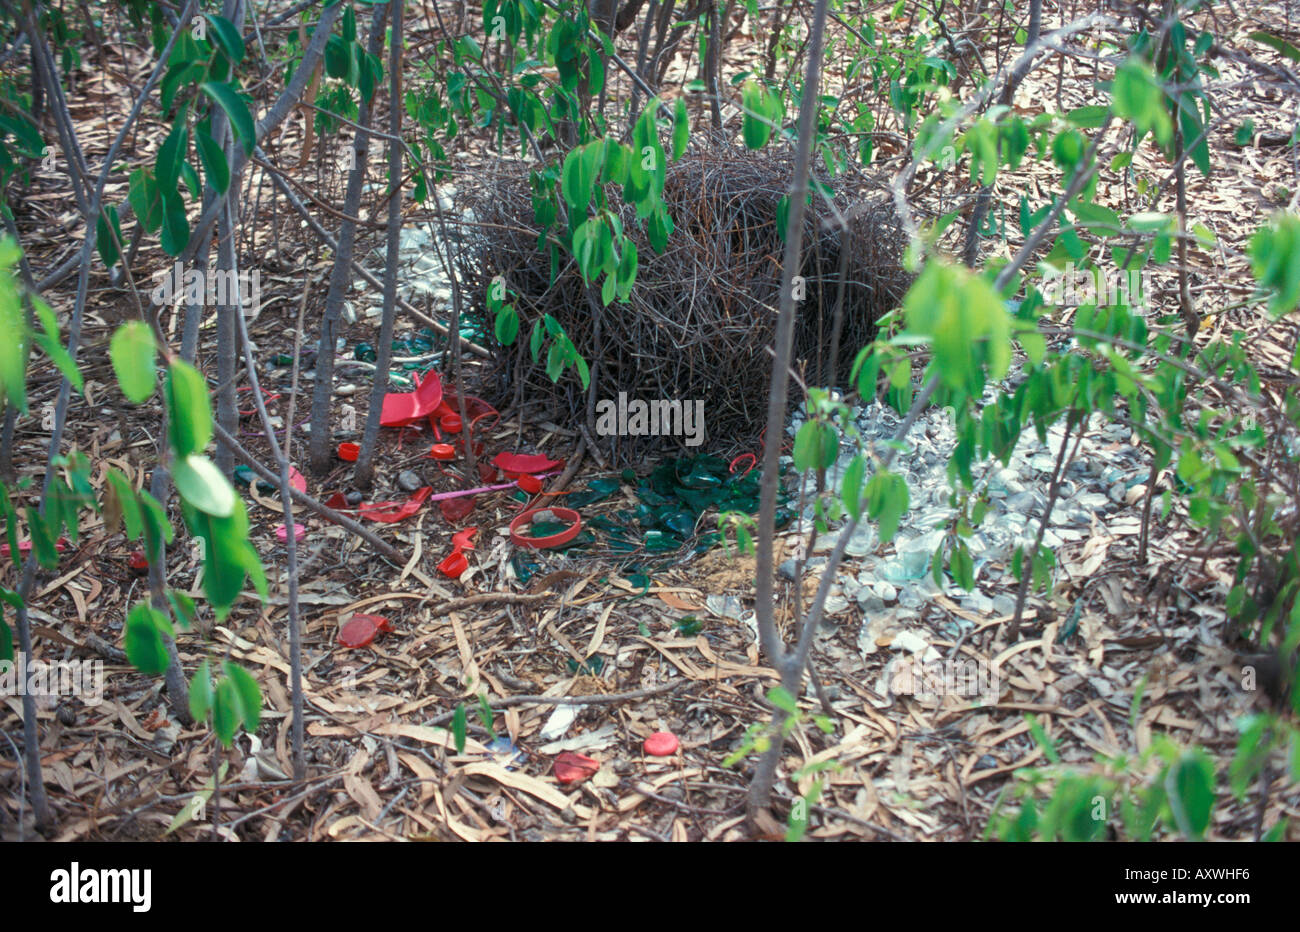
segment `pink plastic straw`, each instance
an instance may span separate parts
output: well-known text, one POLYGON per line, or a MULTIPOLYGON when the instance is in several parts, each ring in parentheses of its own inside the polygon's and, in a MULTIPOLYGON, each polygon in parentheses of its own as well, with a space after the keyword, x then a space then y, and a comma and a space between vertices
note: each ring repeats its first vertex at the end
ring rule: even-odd
MULTIPOLYGON (((461 490, 436 494, 429 496, 428 501, 436 501, 467 496, 489 491, 501 490, 516 487, 518 482, 512 482, 466 490, 461 490)), ((557 475, 561 470, 554 470, 544 473, 538 474, 536 478, 543 478, 557 475)))

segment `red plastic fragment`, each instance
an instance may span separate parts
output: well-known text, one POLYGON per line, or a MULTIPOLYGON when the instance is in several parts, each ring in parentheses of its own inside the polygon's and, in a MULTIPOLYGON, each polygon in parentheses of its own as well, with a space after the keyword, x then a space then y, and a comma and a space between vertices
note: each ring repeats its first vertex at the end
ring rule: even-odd
POLYGON ((437 373, 431 370, 426 372, 414 391, 409 393, 390 393, 385 396, 381 411, 381 425, 391 427, 405 426, 430 415, 443 402, 443 389, 437 373))
POLYGON ((339 443, 337 452, 340 459, 349 462, 355 462, 359 456, 360 448, 358 444, 349 442, 339 443))
POLYGON ((294 467, 290 467, 289 473, 290 485, 299 492, 306 492, 307 485, 305 477, 294 467))
POLYGON ((410 498, 403 502, 391 501, 364 503, 354 510, 348 506, 345 498, 341 492, 337 492, 324 503, 332 509, 346 513, 355 511, 358 516, 382 523, 396 523, 416 513, 432 493, 432 487, 426 486, 416 491, 410 498))
POLYGON ((579 782, 588 778, 593 775, 599 770, 600 764, 592 758, 573 752, 563 752, 556 757, 554 764, 554 774, 558 783, 567 785, 579 782))
POLYGON ((525 474, 518 477, 517 484, 520 489, 530 494, 537 494, 541 492, 543 486, 541 481, 532 475, 525 474))
POLYGON ((446 520, 453 523, 464 519, 473 510, 476 496, 471 495, 463 497, 444 499, 439 502, 441 512, 446 520))
POLYGON ((453 549, 457 551, 469 549, 474 549, 472 541, 477 532, 478 527, 469 527, 455 533, 452 538, 453 544, 453 549))
POLYGON ((142 549, 132 552, 129 558, 129 567, 133 574, 141 576, 147 574, 149 567, 149 563, 142 549))
POLYGON ((540 454, 522 454, 507 452, 502 452, 493 459, 492 463, 512 478, 525 474, 534 474, 564 467, 564 462, 550 459, 540 454))
POLYGON ((492 466, 479 460, 477 466, 480 477, 480 481, 484 484, 488 484, 494 481, 496 477, 496 469, 492 466))
MULTIPOLYGON (((295 540, 299 542, 305 540, 307 530, 306 526, 295 522, 294 527, 295 540)), ((285 524, 277 524, 274 530, 279 541, 283 542, 287 542, 287 532, 285 524)))
POLYGON ((349 622, 345 624, 339 633, 339 642, 342 646, 350 648, 359 648, 369 645, 379 632, 391 632, 393 629, 388 619, 382 616, 363 614, 354 614, 349 622))
POLYGON ((656 732, 645 739, 643 746, 646 753, 655 756, 669 756, 676 752, 679 746, 678 738, 670 732, 656 732))

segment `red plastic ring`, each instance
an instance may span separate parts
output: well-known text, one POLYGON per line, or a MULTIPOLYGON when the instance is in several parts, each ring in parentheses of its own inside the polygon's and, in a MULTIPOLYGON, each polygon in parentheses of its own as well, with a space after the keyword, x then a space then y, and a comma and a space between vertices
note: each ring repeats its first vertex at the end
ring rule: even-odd
POLYGON ((515 545, 537 549, 546 549, 561 546, 575 539, 583 527, 579 513, 571 508, 553 507, 533 509, 522 512, 510 522, 510 538, 515 545), (545 537, 528 537, 519 533, 520 529, 531 525, 533 518, 541 512, 548 512, 558 520, 569 522, 570 526, 560 533, 545 537))

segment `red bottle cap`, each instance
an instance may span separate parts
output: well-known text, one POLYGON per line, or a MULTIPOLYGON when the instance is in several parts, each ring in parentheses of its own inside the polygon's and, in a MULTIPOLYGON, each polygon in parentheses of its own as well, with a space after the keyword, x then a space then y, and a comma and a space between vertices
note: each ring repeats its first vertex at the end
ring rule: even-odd
POLYGON ((643 746, 646 753, 655 756, 669 756, 676 752, 679 746, 678 738, 670 732, 656 732, 645 739, 643 746))

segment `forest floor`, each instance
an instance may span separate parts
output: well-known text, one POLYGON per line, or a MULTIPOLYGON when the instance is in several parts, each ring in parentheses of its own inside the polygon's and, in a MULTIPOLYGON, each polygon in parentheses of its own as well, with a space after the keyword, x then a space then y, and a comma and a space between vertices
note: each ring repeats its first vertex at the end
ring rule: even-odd
MULTIPOLYGON (((743 619, 753 604, 754 559, 720 548, 671 556, 644 573, 596 546, 583 553, 541 551, 521 562, 507 529, 521 505, 509 489, 477 496, 472 513, 454 524, 429 505, 399 523, 370 525, 408 559, 400 566, 376 556, 363 541, 305 511, 298 581, 303 623, 307 782, 292 783, 284 547, 272 531, 282 520, 278 495, 252 486, 245 496, 273 595, 265 606, 250 591, 228 619, 177 638, 187 672, 209 653, 228 654, 255 672, 266 702, 261 727, 222 752, 208 726, 181 726, 169 713, 161 680, 136 673, 117 650, 126 609, 147 591, 128 563, 134 546, 92 519, 30 602, 38 655, 104 660, 103 702, 42 701, 40 711, 45 773, 60 840, 228 839, 731 840, 754 837, 743 818, 751 758, 723 766, 750 727, 771 717, 765 692, 776 683, 743 619), (340 646, 339 628, 355 613, 385 616, 393 628, 362 649, 340 646), (436 569, 462 528, 477 527, 468 571, 453 581, 436 569), (592 759, 594 772, 572 785, 556 780, 556 758, 569 751, 592 759), (201 820, 184 818, 194 794, 210 786, 218 762, 224 775, 201 820), (647 755, 643 740, 665 730, 681 741, 671 756, 647 755), (450 731, 460 706, 466 714, 463 752, 450 731), (479 694, 497 707, 486 728, 479 694)), ((1021 769, 1050 765, 1025 716, 1035 715, 1065 766, 1114 773, 1103 760, 1136 755, 1158 735, 1201 746, 1225 769, 1236 744, 1236 723, 1253 705, 1224 646, 1231 552, 1202 550, 1204 540, 1177 510, 1157 525, 1150 562, 1138 564, 1133 520, 1142 517, 1143 485, 1056 554, 1064 571, 1050 599, 1033 602, 1020 641, 1007 644, 1005 598, 1016 590, 1004 565, 979 586, 995 607, 978 610, 947 590, 882 626, 850 598, 819 641, 815 666, 834 717, 829 735, 807 723, 791 732, 777 785, 779 816, 820 776, 826 782, 808 820, 811 838, 962 840, 982 838, 995 805, 1021 769), (996 695, 915 694, 904 660, 937 652, 997 674, 996 695)), ((1194 288, 1208 341, 1265 326, 1242 301, 1252 293, 1244 237, 1295 194, 1293 149, 1235 144, 1230 128, 1253 116, 1257 132, 1283 131, 1268 83, 1242 69, 1241 96, 1226 102, 1231 124, 1210 137, 1214 175, 1189 174, 1192 217, 1217 234, 1217 251, 1193 250, 1194 288)), ((82 353, 87 392, 71 406, 67 443, 145 483, 157 460, 158 403, 132 408, 114 386, 106 341, 135 305, 96 265, 82 353)), ((281 204, 275 213, 257 200, 265 220, 239 248, 262 268, 263 309, 250 326, 262 359, 293 352, 304 278, 308 321, 320 313, 330 256, 281 204)), ((102 154, 149 62, 109 45, 81 71, 71 103, 91 165, 102 154)), ((67 179, 37 169, 16 221, 34 269, 52 270, 80 245, 67 179)), ((522 405, 481 434, 486 459, 513 450, 570 460, 579 437, 554 412, 522 405)), ((1277 788, 1216 807, 1210 839, 1251 839, 1259 825, 1290 819, 1289 839, 1300 840, 1300 787, 1277 788)), ((22 728, 20 701, 9 695, 0 706, 0 828, 5 840, 32 834, 15 758, 22 728)), ((374 500, 403 499, 396 476, 413 468, 437 491, 454 486, 424 458, 429 439, 394 430, 384 431, 374 500)), ((1031 75, 1017 97, 1026 116, 1053 100, 1065 109, 1090 103, 1093 75, 1073 62, 1031 75)), ((41 413, 58 393, 58 374, 49 365, 31 373, 33 416, 20 422, 13 458, 23 475, 38 477, 48 441, 41 413)), ((586 457, 566 487, 573 493, 605 488, 608 496, 581 509, 585 523, 636 507, 635 486, 586 457)), ((1053 191, 1051 161, 1030 160, 998 180, 999 211, 1014 216, 1021 193, 1053 191)), ((168 585, 201 594, 197 551, 184 542, 170 552, 168 585)), ((315 198, 339 204, 344 173, 323 157, 306 169, 315 198)), ((336 398, 336 422, 364 417, 367 372, 353 368, 338 378, 360 392, 336 398)), ((1136 195, 1117 172, 1103 172, 1097 202, 1130 209, 1136 195)), ((349 486, 347 463, 308 481, 308 492, 323 500, 349 486)), ((1259 341, 1261 366, 1287 371, 1287 333, 1259 341)), ((292 166, 302 139, 298 118, 266 151, 292 166)), ((285 418, 292 383, 283 367, 268 378, 272 413, 285 418)), ((1260 24, 1221 11, 1216 33, 1227 47, 1260 24)), ((349 348, 374 337, 374 324, 362 316, 343 331, 349 348)), ((366 228, 357 255, 373 268, 383 231, 366 228)), ((71 307, 75 278, 45 294, 61 314, 71 307)), ((155 247, 138 258, 141 278, 170 264, 155 247)), ((914 205, 933 216, 952 208, 952 190, 914 205)), ((1167 314, 1178 300, 1159 275, 1152 303, 1167 314)), ((789 628, 795 585, 780 579, 781 623, 789 628)), ((268 451, 252 419, 243 424, 249 449, 264 458, 268 451)), ((154 134, 143 132, 129 161, 152 158, 154 134)), ((989 241, 987 253, 1015 250, 1020 232, 1007 223, 1008 242, 989 241)), ((349 297, 359 309, 379 300, 365 285, 349 297)), ((199 360, 212 361, 216 335, 205 329, 199 360)), ((428 28, 418 15, 407 36, 417 49, 428 28)), ((310 382, 297 386, 298 417, 306 411, 310 382)), ((897 155, 878 165, 887 178, 903 164, 897 155)), ((785 535, 781 560, 802 545, 785 535)), ((800 701, 809 713, 819 707, 811 690, 800 701)))

